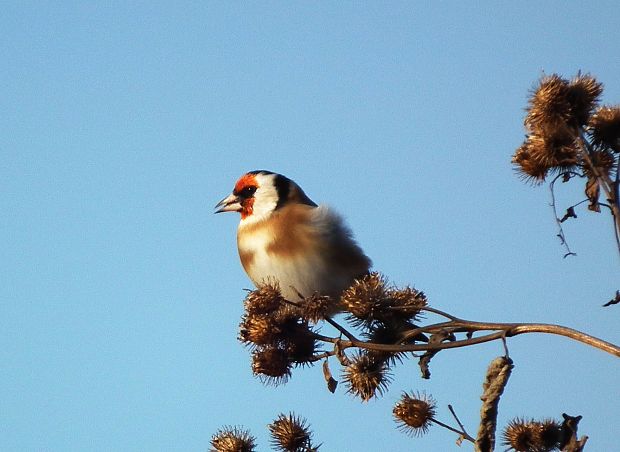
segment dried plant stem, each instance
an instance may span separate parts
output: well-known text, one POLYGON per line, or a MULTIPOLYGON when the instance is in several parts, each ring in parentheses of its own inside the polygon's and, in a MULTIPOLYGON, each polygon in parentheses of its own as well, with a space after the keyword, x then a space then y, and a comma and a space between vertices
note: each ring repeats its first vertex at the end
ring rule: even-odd
POLYGON ((448 406, 449 410, 461 429, 465 434, 466 432, 464 426, 457 415, 452 405, 450 403, 448 406))
POLYGON ((615 179, 613 183, 613 196, 614 194, 611 210, 615 220, 615 230, 614 228, 616 242, 620 251, 620 160, 616 166, 616 172, 615 179))
MULTIPOLYGON (((566 250, 564 257, 565 258, 569 256, 575 256, 577 253, 572 252, 568 244, 563 230, 562 223, 558 215, 556 204, 555 195, 555 182, 561 177, 565 177, 565 173, 560 173, 550 182, 549 186, 551 197, 551 206, 553 210, 554 218, 558 227, 558 234, 557 234, 566 250)), ((571 172, 570 175, 577 175, 579 174, 571 172)))
POLYGON ((456 421, 460 428, 460 437, 456 444, 460 446, 461 441, 463 440, 467 440, 473 443, 475 442, 474 438, 469 435, 466 430, 464 426, 457 415, 452 405, 448 403, 448 407, 450 412, 456 421))
POLYGON ((574 443, 567 445, 564 449, 563 447, 562 452, 582 452, 584 449, 585 445, 588 440, 588 436, 582 436, 578 441, 577 439, 574 443))
POLYGON ((488 368, 484 384, 483 385, 484 391, 481 399, 483 403, 480 411, 481 417, 476 443, 476 452, 492 452, 495 447, 495 435, 499 401, 510 376, 513 366, 512 359, 505 357, 500 357, 493 360, 488 368))
POLYGON ((592 146, 586 138, 582 129, 579 129, 579 135, 580 141, 583 148, 582 155, 583 159, 589 170, 600 182, 606 197, 609 202, 614 224, 614 230, 618 251, 620 254, 620 198, 619 194, 620 176, 619 172, 620 168, 616 167, 616 176, 614 181, 606 174, 601 173, 598 167, 592 163, 591 155, 593 152, 592 146))
POLYGON ((425 311, 433 313, 447 318, 450 320, 456 321, 460 320, 459 318, 450 314, 435 308, 433 308, 429 306, 425 306, 421 308, 421 309, 425 311))
MULTIPOLYGON (((559 325, 538 323, 500 323, 469 321, 453 317, 453 320, 433 324, 416 328, 406 334, 403 341, 414 337, 421 333, 435 333, 441 331, 447 331, 453 333, 471 333, 485 331, 494 331, 486 335, 448 342, 434 343, 400 344, 386 344, 374 343, 357 340, 343 340, 334 337, 330 338, 323 336, 322 340, 333 343, 339 342, 341 349, 355 347, 370 350, 395 353, 402 352, 416 352, 431 351, 469 346, 529 333, 538 333, 559 335, 586 344, 620 358, 620 347, 611 343, 571 328, 559 325)), ((442 312, 435 309, 423 308, 438 313, 442 312)), ((338 324, 334 320, 330 319, 332 324, 338 324)), ((445 312, 441 315, 448 316, 445 312)), ((339 330, 343 330, 342 326, 339 330)))
POLYGON ((359 342, 359 340, 351 333, 346 329, 329 317, 325 317, 325 321, 331 325, 335 328, 343 335, 353 342, 359 342))
POLYGON ((331 351, 327 351, 325 352, 319 353, 314 355, 313 357, 309 359, 309 362, 315 362, 320 361, 326 358, 328 358, 335 355, 335 352, 331 351))
POLYGON ((464 439, 473 443, 475 443, 475 439, 468 434, 463 430, 459 430, 449 425, 437 420, 434 418, 432 418, 431 421, 436 424, 451 431, 460 435, 460 437, 464 439))

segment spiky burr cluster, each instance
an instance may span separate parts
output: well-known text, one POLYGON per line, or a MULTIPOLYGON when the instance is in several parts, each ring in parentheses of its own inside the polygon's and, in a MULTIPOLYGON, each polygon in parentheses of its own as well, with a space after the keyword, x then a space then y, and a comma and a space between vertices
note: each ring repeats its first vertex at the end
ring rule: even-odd
POLYGON ((609 174, 616 162, 614 154, 620 152, 620 108, 608 106, 598 107, 600 97, 604 87, 592 76, 579 74, 571 80, 565 79, 556 74, 542 78, 530 96, 525 123, 527 134, 526 139, 513 155, 513 162, 524 177, 534 182, 543 182, 548 174, 571 172, 598 171, 602 174, 609 174))
MULTIPOLYGON (((421 338, 406 338, 406 333, 416 328, 414 322, 427 302, 424 293, 409 287, 398 289, 389 284, 386 278, 378 273, 370 273, 345 290, 339 300, 334 300, 329 297, 317 295, 296 301, 285 300, 281 295, 277 284, 265 284, 256 290, 249 292, 244 302, 245 312, 240 325, 239 339, 252 349, 252 368, 254 373, 266 383, 275 384, 285 383, 291 377, 293 368, 300 365, 310 365, 325 355, 319 355, 317 344, 322 338, 311 325, 332 319, 327 315, 341 310, 352 327, 359 329, 369 343, 384 344, 411 343, 421 338)), ((390 368, 400 361, 400 353, 377 350, 360 350, 349 357, 343 355, 339 357, 344 365, 343 379, 349 393, 366 401, 383 393, 390 382, 390 368)))
POLYGON ((401 430, 413 436, 421 436, 427 432, 434 418, 436 410, 436 404, 433 398, 425 394, 404 392, 401 397, 400 401, 394 406, 393 415, 401 430))
POLYGON ((238 427, 224 427, 214 434, 211 440, 211 444, 212 448, 209 452, 254 452, 256 449, 255 439, 248 431, 238 427))
MULTIPOLYGON (((317 452, 320 447, 313 444, 313 434, 307 421, 301 417, 291 413, 287 415, 281 413, 268 427, 271 437, 271 446, 275 450, 283 452, 317 452)), ((256 452, 256 440, 248 431, 238 427, 232 427, 228 426, 221 429, 212 436, 210 452, 256 452)))

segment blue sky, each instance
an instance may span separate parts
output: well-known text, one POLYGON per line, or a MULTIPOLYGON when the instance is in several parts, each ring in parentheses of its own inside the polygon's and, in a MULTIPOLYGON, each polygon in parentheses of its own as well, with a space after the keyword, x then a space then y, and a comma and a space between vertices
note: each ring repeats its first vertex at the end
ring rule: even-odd
MULTIPOLYGON (((447 404, 452 403, 471 434, 476 432, 481 384, 487 364, 503 351, 499 343, 440 353, 431 364, 432 380, 421 380, 414 361, 397 369, 391 389, 383 398, 362 405, 340 388, 334 396, 325 389, 320 367, 298 370, 285 387, 265 387, 251 375, 248 352, 236 339, 245 288, 252 286, 239 265, 235 242, 236 215, 212 215, 212 206, 230 191, 237 177, 249 169, 271 169, 295 179, 316 202, 330 204, 343 214, 376 267, 396 282, 426 291, 432 306, 475 320, 547 322, 568 325, 619 344, 618 309, 599 307, 620 287, 610 218, 580 210, 564 230, 577 257, 563 260, 546 188, 523 185, 512 169, 509 158, 524 136, 522 123, 528 91, 541 74, 590 72, 606 85, 603 102, 620 103, 618 2, 372 2, 8 2, 0 16, 0 155, 0 344, 0 449, 10 451, 204 451, 218 427, 233 424, 248 427, 267 451, 266 425, 281 412, 294 411, 308 419, 325 451, 368 450, 453 450, 456 437, 435 427, 423 438, 411 439, 395 429, 390 410, 403 390, 428 391, 438 400, 438 418, 450 422, 447 404)), ((582 430, 592 451, 617 448, 613 421, 620 416, 617 358, 562 338, 528 334, 508 341, 516 366, 500 407, 500 423, 517 416, 560 417, 562 412, 583 415, 582 430)), ((582 187, 566 185, 557 192, 560 207, 582 200, 582 187)))

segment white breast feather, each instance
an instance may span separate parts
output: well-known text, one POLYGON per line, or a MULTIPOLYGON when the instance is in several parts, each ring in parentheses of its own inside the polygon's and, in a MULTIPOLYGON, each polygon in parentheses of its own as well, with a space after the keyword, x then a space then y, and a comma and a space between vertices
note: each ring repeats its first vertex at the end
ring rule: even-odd
MULTIPOLYGON (((274 255, 267 252, 267 248, 276 238, 273 231, 268 227, 254 229, 251 233, 243 234, 243 226, 240 225, 239 245, 240 251, 253 253, 254 257, 248 272, 249 276, 256 285, 275 280, 280 284, 280 288, 284 297, 293 301, 298 299, 298 292, 305 296, 309 296, 316 292, 323 293, 332 291, 334 287, 341 288, 343 284, 347 284, 352 276, 335 273, 319 252, 313 253, 310 249, 307 253, 295 257, 274 255)), ((317 230, 332 234, 337 233, 343 235, 340 240, 350 240, 350 232, 342 222, 341 217, 326 206, 320 206, 313 210, 312 221, 313 225, 317 230)))

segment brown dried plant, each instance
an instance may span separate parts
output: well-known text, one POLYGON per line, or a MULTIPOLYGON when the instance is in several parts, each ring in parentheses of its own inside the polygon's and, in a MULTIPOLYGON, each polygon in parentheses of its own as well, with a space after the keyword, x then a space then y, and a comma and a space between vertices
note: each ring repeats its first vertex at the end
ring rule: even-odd
MULTIPOLYGON (((240 322, 239 340, 251 350, 253 373, 266 384, 284 384, 292 377, 295 369, 321 362, 328 390, 335 392, 338 383, 333 377, 330 365, 339 365, 346 392, 362 401, 382 396, 388 390, 394 368, 410 358, 418 359, 422 378, 430 378, 430 361, 440 351, 501 340, 507 355, 496 359, 489 366, 485 380, 478 439, 469 435, 449 404, 450 410, 458 426, 451 426, 436 419, 436 402, 431 396, 406 391, 393 409, 393 415, 400 429, 414 436, 424 434, 433 423, 458 434, 457 444, 469 440, 478 452, 494 451, 498 402, 509 378, 513 363, 508 357, 507 340, 514 336, 533 333, 558 335, 581 342, 620 358, 620 347, 571 328, 550 324, 482 322, 463 319, 430 306, 424 293, 411 287, 397 288, 382 274, 373 272, 357 280, 336 299, 317 294, 294 301, 284 299, 276 283, 268 281, 256 290, 249 291, 244 302, 245 312, 240 322)), ((598 106, 603 87, 593 76, 579 74, 570 81, 556 74, 542 78, 530 96, 525 123, 528 135, 513 157, 513 162, 525 179, 540 184, 552 175, 551 188, 558 179, 567 182, 579 178, 585 179, 585 200, 593 212, 605 207, 612 213, 620 253, 620 209, 618 192, 620 183, 620 106, 598 106)), ((577 452, 583 449, 587 438, 576 439, 577 425, 580 418, 564 415, 564 422, 514 419, 503 432, 503 443, 514 451, 544 451, 559 450, 577 452)), ((270 426, 273 447, 282 451, 308 451, 318 449, 312 444, 311 434, 304 420, 290 414, 279 416, 270 426)), ((212 442, 215 451, 249 451, 254 449, 254 439, 246 431, 227 428, 214 435, 212 442)), ((580 202, 568 208, 563 218, 557 218, 561 238, 565 244, 561 223, 576 217, 575 209, 580 202)), ((620 297, 617 293, 608 305, 617 304, 620 297)))
POLYGON ((433 398, 425 394, 404 392, 399 402, 394 406, 393 413, 395 419, 400 429, 405 432, 413 436, 421 436, 427 432, 436 414, 436 404, 433 398))
MULTIPOLYGON (((282 452, 317 452, 320 446, 314 445, 312 438, 313 434, 306 420, 292 413, 287 415, 281 414, 268 426, 271 437, 271 444, 273 449, 282 452)), ((238 427, 224 427, 217 432, 212 436, 210 452, 256 452, 256 440, 248 431, 238 427)))
MULTIPOLYGON (((546 324, 492 323, 465 320, 429 306, 425 293, 411 287, 397 288, 383 275, 373 272, 359 279, 336 300, 317 295, 293 302, 281 297, 277 284, 268 283, 249 293, 244 303, 245 311, 240 324, 239 338, 252 352, 252 370, 265 384, 284 384, 291 378, 295 369, 321 361, 329 391, 335 391, 337 384, 331 372, 329 362, 339 364, 345 391, 363 402, 381 396, 389 389, 394 367, 409 359, 418 357, 422 378, 430 378, 429 366, 432 357, 443 350, 474 345, 527 333, 557 334, 579 341, 620 357, 620 347, 563 326, 546 324), (334 312, 334 306, 339 306, 340 312, 333 316, 326 315, 334 312), (437 320, 423 322, 429 315, 437 320), (326 330, 333 329, 335 334, 329 335, 326 330)), ((414 436, 425 433, 432 423, 458 434, 459 442, 465 440, 474 443, 477 451, 493 451, 499 398, 512 370, 512 361, 505 356, 493 361, 487 373, 478 439, 469 436, 451 408, 458 427, 451 426, 436 419, 435 414, 436 405, 432 397, 415 393, 405 393, 394 408, 393 414, 400 428, 414 436)), ((515 444, 527 444, 529 432, 517 421, 505 434, 505 440, 515 444)), ((553 430, 552 425, 544 424, 540 434, 546 442, 553 430)), ((293 425, 280 420, 274 432, 283 432, 293 425)))
POLYGON ((308 452, 318 450, 318 446, 314 446, 312 442, 312 433, 305 419, 291 413, 287 415, 280 414, 277 419, 268 426, 271 434, 271 444, 276 450, 284 452, 308 452))
POLYGON ((238 427, 224 427, 214 434, 211 440, 211 447, 210 452, 254 452, 256 449, 255 439, 249 432, 238 427))
POLYGON ((564 257, 575 254, 568 247, 561 223, 571 218, 576 218, 575 207, 587 201, 589 211, 600 212, 601 206, 607 208, 612 215, 617 246, 620 254, 620 106, 598 106, 603 92, 603 85, 590 75, 578 73, 571 81, 556 74, 542 77, 531 93, 524 122, 526 129, 526 137, 522 145, 518 147, 512 158, 516 168, 524 179, 535 184, 543 183, 549 176, 553 176, 550 186, 552 193, 552 203, 559 230, 559 236, 567 251, 564 257), (557 180, 567 182, 579 178, 585 179, 584 189, 585 199, 567 208, 565 216, 559 219, 555 204, 554 187, 557 180))

